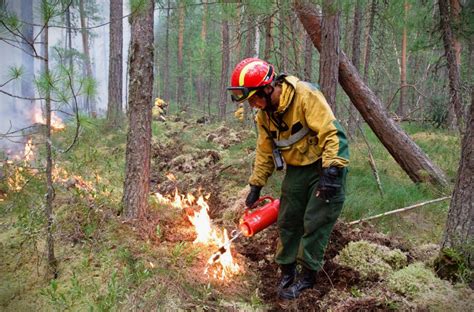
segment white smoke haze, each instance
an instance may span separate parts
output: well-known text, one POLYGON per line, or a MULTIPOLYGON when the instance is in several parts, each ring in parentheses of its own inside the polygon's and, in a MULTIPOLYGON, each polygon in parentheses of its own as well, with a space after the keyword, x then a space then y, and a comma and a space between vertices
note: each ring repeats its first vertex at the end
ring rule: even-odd
MULTIPOLYGON (((30 131, 18 132, 13 136, 5 137, 5 132, 12 132, 29 127, 34 126, 34 111, 42 111, 45 102, 40 100, 33 101, 16 98, 0 93, 0 158, 7 153, 19 152, 23 150, 26 140, 21 134, 26 134, 30 131)), ((95 97, 97 112, 99 116, 105 115, 107 106, 108 89, 109 24, 99 27, 90 29, 90 53, 94 78, 97 84, 97 93, 95 97)), ((20 67, 24 65, 25 52, 0 40, 0 86, 10 79, 9 74, 11 67, 20 67)), ((0 88, 3 91, 22 97, 40 97, 33 81, 33 77, 26 74, 0 88), (22 94, 21 79, 31 80, 31 94, 22 94)), ((66 45, 67 32, 66 28, 52 27, 49 30, 49 40, 50 68, 54 70, 57 63, 54 50, 55 46, 64 49, 66 45)), ((127 18, 123 18, 123 89, 127 88, 126 81, 128 46, 130 38, 130 26, 127 18)), ((100 21, 86 21, 89 27, 109 22, 109 0, 95 0, 100 21)), ((30 0, 5 0, 7 10, 16 14, 21 21, 23 7, 32 1, 30 0)), ((72 99, 66 104, 52 103, 53 110, 60 110, 55 113, 66 122, 72 117, 68 114, 61 114, 61 110, 72 114, 74 105, 72 99)), ((82 39, 80 30, 73 30, 72 35, 72 46, 78 53, 83 53, 82 39)), ((41 25, 39 13, 40 0, 33 0, 33 21, 27 21, 34 24, 41 25)), ((73 64, 76 74, 75 80, 83 76, 83 64, 76 59, 73 64)), ((41 72, 42 61, 35 58, 34 63, 35 78, 38 78, 41 72)), ((74 27, 80 27, 78 8, 73 8, 74 20, 74 27)), ((128 1, 124 1, 123 16, 129 14, 128 1)), ((63 26, 64 22, 58 18, 50 24, 63 26)), ((33 31, 33 36, 37 35, 42 27, 34 26, 33 31)), ((40 55, 42 55, 42 45, 37 43, 35 47, 40 55)), ((80 111, 84 100, 84 96, 79 96, 78 100, 80 111)), ((2 37, 8 34, 2 30, 2 37)), ((38 36, 37 42, 41 41, 41 36, 38 36)), ((125 90, 123 102, 125 103, 125 90)))

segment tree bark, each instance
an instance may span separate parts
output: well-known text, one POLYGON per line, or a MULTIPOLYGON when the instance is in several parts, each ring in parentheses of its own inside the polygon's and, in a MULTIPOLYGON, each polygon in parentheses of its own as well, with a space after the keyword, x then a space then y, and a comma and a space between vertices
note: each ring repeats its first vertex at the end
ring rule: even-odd
POLYGON ((183 104, 184 86, 184 77, 183 54, 184 33, 185 29, 185 10, 184 3, 180 2, 178 10, 178 53, 177 64, 178 68, 177 79, 177 92, 176 96, 177 100, 177 104, 180 109, 183 109, 184 103, 183 104))
POLYGON ((196 82, 196 87, 197 101, 202 106, 204 112, 206 105, 204 99, 204 92, 205 76, 202 74, 205 72, 206 64, 205 59, 207 55, 206 52, 207 40, 206 42, 207 36, 207 13, 208 9, 206 1, 203 4, 203 13, 202 19, 200 39, 201 39, 199 51, 200 58, 199 67, 199 74, 194 78, 196 82))
MULTIPOLYGON (((352 38, 352 62, 357 71, 359 71, 360 65, 360 44, 361 40, 362 16, 362 7, 361 0, 357 0, 354 12, 354 16, 352 38)), ((358 121, 359 117, 357 111, 354 107, 354 105, 350 105, 349 108, 348 135, 351 137, 355 136, 358 126, 358 121)))
POLYGON ((265 61, 270 59, 273 45, 272 26, 273 22, 273 15, 271 15, 266 18, 265 23, 265 40, 264 57, 265 61))
POLYGON ((473 204, 474 200, 473 196, 474 156, 473 150, 474 132, 474 87, 471 91, 471 99, 470 112, 465 133, 462 142, 461 156, 456 183, 452 197, 442 243, 443 248, 449 247, 460 251, 466 258, 471 269, 474 268, 474 252, 472 248, 473 244, 474 230, 474 213, 473 204))
POLYGON ((449 12, 449 0, 439 0, 438 2, 439 6, 442 36, 444 44, 445 54, 448 66, 449 87, 450 95, 450 105, 448 110, 449 114, 449 123, 450 128, 456 128, 462 131, 463 127, 463 120, 462 97, 460 87, 460 74, 459 67, 457 64, 454 37, 451 26, 451 20, 449 12))
POLYGON ((163 100, 167 103, 169 103, 170 99, 170 94, 169 63, 169 40, 170 18, 170 0, 167 1, 166 18, 166 24, 165 39, 164 46, 165 44, 164 51, 165 55, 164 56, 164 63, 163 84, 163 100))
MULTIPOLYGON (((455 29, 458 29, 462 26, 460 25, 461 19, 460 21, 461 13, 461 7, 460 0, 450 0, 450 7, 451 19, 453 23, 455 29)), ((453 31, 453 48, 455 52, 456 60, 456 64, 461 67, 461 54, 462 48, 461 43, 455 31, 454 33, 453 31)))
POLYGON ((148 204, 150 172, 151 144, 152 101, 153 81, 153 53, 154 45, 153 22, 154 0, 147 0, 141 9, 135 11, 131 17, 131 50, 129 72, 130 72, 129 95, 129 128, 127 136, 126 159, 126 168, 123 200, 125 219, 145 219, 148 213, 148 204))
MULTIPOLYGON (((340 51, 339 58, 339 82, 353 103, 371 128, 395 160, 414 182, 422 182, 426 181, 436 185, 446 186, 448 184, 443 172, 435 165, 431 161, 427 156, 401 128, 390 118, 381 102, 369 88, 364 83, 356 69, 352 64, 343 51, 340 51)), ((311 37, 314 45, 320 52, 321 48, 321 19, 311 6, 300 0, 295 0, 295 9, 300 19, 306 30, 311 37)))
POLYGON ((311 41, 311 38, 306 34, 304 38, 305 38, 304 62, 304 79, 307 81, 312 81, 312 53, 313 45, 311 41))
POLYGON ((322 11, 323 15, 321 29, 321 50, 320 63, 319 84, 324 95, 334 113, 337 114, 336 105, 336 93, 338 81, 339 51, 339 13, 334 0, 324 0, 322 11))
POLYGON ((372 40, 371 36, 372 36, 374 26, 376 9, 377 9, 377 0, 372 0, 371 2, 370 15, 368 27, 365 41, 366 43, 365 47, 364 66, 364 78, 363 78, 365 83, 368 84, 369 74, 370 60, 371 54, 372 40))
MULTIPOLYGON (((45 126, 46 163, 46 181, 47 189, 45 210, 45 214, 47 222, 47 235, 46 242, 48 267, 47 272, 51 278, 57 278, 57 259, 55 258, 54 245, 53 225, 54 221, 53 212, 53 203, 55 195, 52 176, 53 164, 51 133, 51 115, 52 111, 51 104, 51 94, 50 85, 46 89, 45 100, 46 128, 45 126)), ((50 74, 49 67, 49 29, 48 25, 49 21, 46 21, 44 27, 43 40, 44 74, 47 78, 50 74)))
POLYGON ((228 84, 230 55, 229 40, 229 26, 227 20, 223 20, 222 23, 222 59, 221 68, 220 87, 219 116, 220 120, 225 120, 226 112, 227 97, 227 93, 226 88, 228 84))
POLYGON ((110 0, 110 23, 109 27, 110 31, 109 52, 109 65, 108 88, 108 97, 107 120, 110 127, 115 128, 119 127, 122 117, 122 81, 123 41, 123 33, 122 14, 123 4, 122 0, 110 0))
MULTIPOLYGON (((90 56, 89 41, 89 34, 87 29, 85 12, 84 7, 84 0, 79 1, 80 14, 81 32, 82 36, 83 50, 85 58, 85 74, 88 79, 93 79, 91 60, 90 56)), ((89 115, 95 118, 97 113, 96 110, 96 106, 94 98, 87 95, 85 101, 86 110, 88 111, 89 115)))

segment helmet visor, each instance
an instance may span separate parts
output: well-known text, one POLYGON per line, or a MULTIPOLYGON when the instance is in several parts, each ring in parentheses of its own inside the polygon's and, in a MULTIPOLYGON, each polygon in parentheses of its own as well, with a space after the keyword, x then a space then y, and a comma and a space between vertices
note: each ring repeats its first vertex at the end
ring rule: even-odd
POLYGON ((227 90, 231 92, 231 98, 233 102, 238 102, 238 103, 242 102, 246 100, 254 94, 258 88, 237 87, 228 87, 227 90))

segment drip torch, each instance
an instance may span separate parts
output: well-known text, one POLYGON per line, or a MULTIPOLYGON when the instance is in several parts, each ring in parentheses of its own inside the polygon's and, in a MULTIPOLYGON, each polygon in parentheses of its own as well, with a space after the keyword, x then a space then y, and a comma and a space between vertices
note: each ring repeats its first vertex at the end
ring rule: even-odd
POLYGON ((208 263, 211 264, 217 261, 221 255, 225 253, 230 246, 232 242, 242 235, 250 237, 263 230, 277 221, 279 207, 280 203, 280 199, 275 199, 270 196, 265 196, 258 199, 256 203, 252 207, 257 207, 266 200, 269 200, 269 202, 260 207, 253 210, 247 209, 240 220, 239 225, 239 230, 233 230, 231 233, 231 238, 224 244, 219 247, 218 251, 211 256, 208 263))

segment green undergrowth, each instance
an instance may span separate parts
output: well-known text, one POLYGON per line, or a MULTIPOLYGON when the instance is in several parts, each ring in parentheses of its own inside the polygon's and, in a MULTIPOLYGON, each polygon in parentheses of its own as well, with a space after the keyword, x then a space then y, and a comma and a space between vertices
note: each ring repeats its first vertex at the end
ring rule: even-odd
MULTIPOLYGON (((74 122, 53 136, 55 161, 63 174, 62 182, 55 185, 55 242, 60 274, 57 280, 49 281, 44 278, 44 197, 45 191, 44 176, 35 173, 27 177, 28 183, 20 193, 9 192, 6 200, 0 202, 0 246, 3 250, 0 257, 0 275, 2 279, 0 290, 0 310, 11 311, 33 310, 46 311, 80 311, 153 310, 159 307, 165 310, 215 309, 248 310, 265 309, 265 305, 254 290, 212 284, 196 280, 195 264, 204 261, 200 247, 186 241, 161 239, 171 231, 165 223, 159 223, 151 229, 159 241, 146 241, 138 228, 122 222, 120 216, 125 161, 126 129, 110 131, 104 120, 81 117, 81 127, 75 144, 68 152, 64 153, 76 136, 74 122)), ((384 196, 380 195, 368 162, 367 148, 363 140, 357 139, 351 143, 351 163, 346 202, 342 218, 349 221, 373 215, 449 194, 449 190, 439 190, 430 186, 413 184, 367 127, 365 131, 371 145, 380 175, 384 196)), ((171 115, 168 122, 153 122, 153 140, 166 146, 172 143, 181 144, 182 150, 208 149, 217 151, 220 156, 220 187, 225 198, 234 198, 246 186, 254 157, 256 136, 252 125, 244 125, 233 120, 218 124, 197 124, 193 118, 188 118, 189 122, 174 122, 171 115), (222 127, 229 128, 236 133, 244 130, 249 132, 245 139, 225 147, 217 141, 212 141, 208 135, 222 131, 222 127)), ((381 230, 402 236, 416 245, 423 243, 436 243, 440 237, 449 202, 442 202, 404 214, 386 217, 374 222, 381 230)), ((406 129, 427 154, 447 173, 449 179, 453 181, 459 158, 459 139, 445 131, 406 125, 406 129)), ((284 173, 278 172, 271 177, 262 193, 278 197, 284 173)), ((180 215, 171 208, 152 203, 152 213, 167 221, 178 219, 180 215)), ((253 277, 243 275, 237 284, 256 283, 253 277)), ((0 187, 5 190, 3 179, 0 187)))

